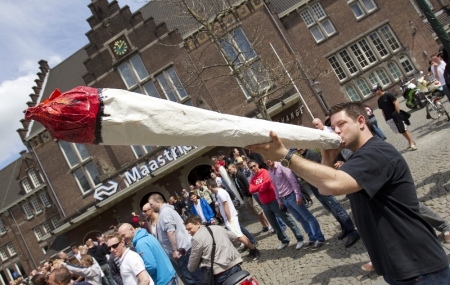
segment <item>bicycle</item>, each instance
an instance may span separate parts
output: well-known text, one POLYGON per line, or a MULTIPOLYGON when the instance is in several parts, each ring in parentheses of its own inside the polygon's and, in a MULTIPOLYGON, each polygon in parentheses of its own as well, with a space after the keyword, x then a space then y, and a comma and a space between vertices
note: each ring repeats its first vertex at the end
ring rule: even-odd
POLYGON ((428 118, 430 118, 434 120, 439 119, 441 116, 447 119, 447 122, 450 122, 450 116, 449 114, 440 100, 442 97, 431 94, 427 94, 425 97, 427 101, 426 107, 427 117, 428 118))

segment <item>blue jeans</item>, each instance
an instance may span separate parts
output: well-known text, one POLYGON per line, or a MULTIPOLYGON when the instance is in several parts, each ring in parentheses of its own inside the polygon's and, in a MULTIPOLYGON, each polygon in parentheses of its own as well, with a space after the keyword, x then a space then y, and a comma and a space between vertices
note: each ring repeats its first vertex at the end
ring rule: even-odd
POLYGON ((241 225, 240 226, 241 232, 248 238, 251 244, 255 244, 256 242, 255 238, 250 234, 246 228, 241 225))
POLYGON ((410 278, 413 280, 402 281, 398 281, 394 279, 392 279, 386 276, 383 276, 384 279, 388 284, 393 285, 417 284, 424 285, 449 285, 450 283, 450 268, 446 266, 446 268, 436 272, 419 276, 414 278, 410 278))
POLYGON ((370 120, 371 122, 376 135, 383 139, 386 139, 386 137, 379 127, 378 126, 377 121, 374 115, 370 120))
POLYGON ((111 285, 115 285, 116 283, 113 278, 111 272, 109 265, 110 264, 105 264, 101 266, 101 270, 103 271, 105 280, 107 284, 111 285))
POLYGON ((269 222, 272 226, 276 233, 278 238, 282 243, 286 244, 290 242, 290 240, 286 234, 282 229, 278 223, 276 219, 277 214, 287 225, 292 231, 294 235, 298 242, 305 240, 300 230, 293 219, 285 212, 282 212, 279 207, 277 200, 275 200, 268 204, 262 204, 262 208, 269 222))
POLYGON ((175 273, 175 276, 166 284, 169 285, 178 285, 178 277, 175 273))
POLYGON ((185 281, 190 285, 195 285, 200 283, 201 279, 201 272, 199 268, 197 268, 194 272, 190 272, 187 267, 189 260, 190 255, 191 253, 191 249, 190 249, 186 251, 186 255, 180 257, 176 262, 180 271, 183 275, 185 281))
POLYGON ((240 271, 242 270, 240 266, 241 265, 235 265, 235 266, 217 276, 214 277, 214 285, 222 285, 226 280, 229 277, 235 273, 240 271))
POLYGON ((327 210, 332 213, 332 214, 339 223, 341 227, 342 231, 344 231, 350 234, 356 230, 353 223, 347 212, 343 209, 342 205, 338 202, 334 196, 325 196, 320 194, 318 190, 315 186, 308 184, 311 190, 317 199, 323 206, 327 210))
MULTIPOLYGON (((276 219, 279 224, 279 225, 283 230, 284 231, 285 231, 287 226, 286 225, 281 218, 277 215, 276 214, 276 219)), ((253 197, 258 204, 262 207, 262 204, 259 199, 259 193, 255 193, 254 195, 253 193, 253 197)))
POLYGON ((282 198, 282 201, 290 212, 295 218, 302 226, 304 230, 307 234, 310 242, 318 241, 322 242, 325 241, 324 235, 322 233, 319 224, 313 215, 309 211, 303 202, 300 206, 296 204, 296 197, 294 192, 291 192, 291 194, 287 196, 282 198))
POLYGON ((450 101, 450 91, 447 85, 442 86, 443 88, 443 93, 447 96, 449 103, 450 101))

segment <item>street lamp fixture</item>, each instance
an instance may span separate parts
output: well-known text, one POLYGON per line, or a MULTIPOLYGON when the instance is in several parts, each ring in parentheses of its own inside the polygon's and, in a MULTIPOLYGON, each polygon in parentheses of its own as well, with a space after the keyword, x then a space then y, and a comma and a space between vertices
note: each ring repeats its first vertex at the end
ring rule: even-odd
POLYGON ((325 111, 328 112, 329 108, 322 95, 322 90, 320 82, 315 79, 312 80, 312 85, 311 85, 316 93, 320 99, 322 104, 325 108, 325 111))

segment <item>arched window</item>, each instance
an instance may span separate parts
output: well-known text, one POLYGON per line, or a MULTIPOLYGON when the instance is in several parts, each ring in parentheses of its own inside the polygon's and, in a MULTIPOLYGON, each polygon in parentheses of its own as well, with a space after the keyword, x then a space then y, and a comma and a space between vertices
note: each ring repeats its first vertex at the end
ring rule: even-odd
POLYGON ((353 86, 351 85, 350 85, 346 87, 346 92, 350 100, 354 102, 355 101, 359 101, 360 99, 357 92, 353 86))
POLYGON ((396 82, 402 75, 399 69, 397 64, 394 62, 389 62, 388 64, 388 68, 390 73, 396 82))
POLYGON ((358 78, 357 83, 358 88, 363 95, 365 97, 371 95, 371 90, 364 79, 359 79, 358 78))
POLYGON ((407 55, 402 55, 398 58, 400 59, 400 63, 402 66, 402 67, 406 74, 410 74, 413 73, 414 69, 412 64, 407 55))
POLYGON ((369 75, 369 80, 373 86, 374 85, 378 84, 381 85, 383 87, 389 85, 391 82, 384 69, 378 69, 374 71, 369 75))

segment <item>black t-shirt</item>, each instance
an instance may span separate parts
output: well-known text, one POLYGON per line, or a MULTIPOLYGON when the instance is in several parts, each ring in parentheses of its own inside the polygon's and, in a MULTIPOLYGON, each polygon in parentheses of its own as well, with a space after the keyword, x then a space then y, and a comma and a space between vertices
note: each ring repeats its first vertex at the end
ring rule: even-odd
POLYGON ((393 118, 392 113, 397 110, 395 110, 395 106, 394 103, 397 99, 396 98, 393 94, 386 92, 379 98, 378 99, 378 106, 383 112, 385 116, 385 120, 387 121, 393 118))
POLYGON ((352 157, 339 168, 354 178, 363 189, 357 192, 348 195, 358 230, 367 249, 371 260, 377 273, 398 280, 403 280, 428 273, 434 272, 448 267, 447 257, 431 226, 420 216, 418 200, 413 179, 406 161, 393 146, 374 136, 367 143, 354 153, 352 157))

